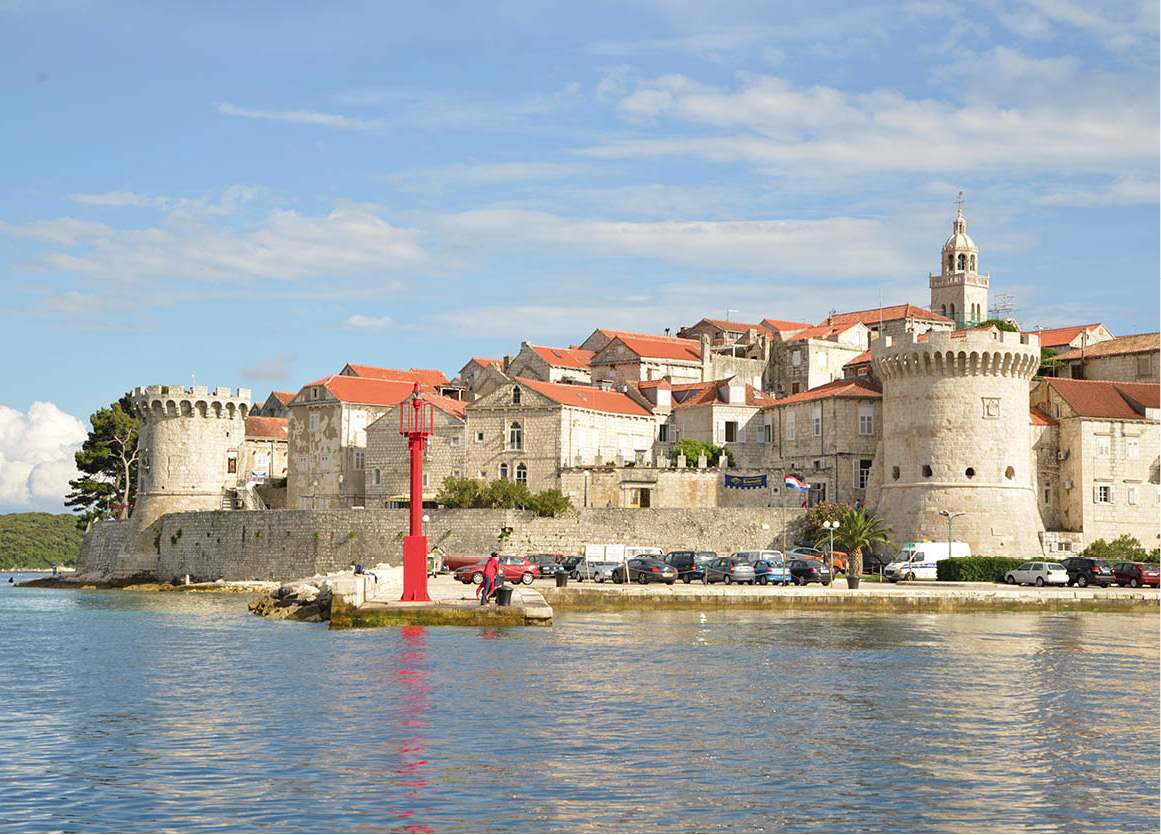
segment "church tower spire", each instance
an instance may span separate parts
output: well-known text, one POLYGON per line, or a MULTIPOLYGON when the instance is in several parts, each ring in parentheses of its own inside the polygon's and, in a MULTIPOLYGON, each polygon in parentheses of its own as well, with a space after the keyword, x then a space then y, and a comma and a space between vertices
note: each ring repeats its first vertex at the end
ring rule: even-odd
POLYGON ((962 215, 963 195, 961 191, 957 200, 957 215, 953 222, 952 234, 943 245, 941 252, 941 269, 939 275, 929 274, 929 284, 931 292, 931 310, 955 320, 957 328, 970 327, 986 319, 988 307, 988 294, 989 274, 980 275, 977 271, 978 249, 966 230, 966 222, 962 215))

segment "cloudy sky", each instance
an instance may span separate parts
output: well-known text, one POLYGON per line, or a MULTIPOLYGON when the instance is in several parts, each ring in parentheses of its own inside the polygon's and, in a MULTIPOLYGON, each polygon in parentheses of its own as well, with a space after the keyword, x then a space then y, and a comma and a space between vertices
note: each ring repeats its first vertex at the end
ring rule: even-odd
POLYGON ((0 0, 0 62, 5 113, 0 188, 0 341, 6 368, 0 395, 0 510, 57 509, 88 414, 139 383, 186 383, 292 389, 352 362, 457 371, 470 355, 515 354, 521 340, 569 345, 601 326, 661 331, 707 316, 818 321, 830 311, 930 300, 926 282, 964 190, 965 214, 995 295, 1010 294, 1025 328, 1103 321, 1118 335, 1158 329, 1158 3, 1066 0, 822 2, 339 2, 158 3, 145 0, 0 0))

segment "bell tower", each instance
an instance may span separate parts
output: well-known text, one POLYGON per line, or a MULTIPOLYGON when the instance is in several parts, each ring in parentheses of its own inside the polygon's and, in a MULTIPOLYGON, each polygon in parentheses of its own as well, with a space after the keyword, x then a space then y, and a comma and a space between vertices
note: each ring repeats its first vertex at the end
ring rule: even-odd
POLYGON ((931 291, 931 311, 954 319, 958 328, 970 327, 985 320, 988 312, 988 287, 990 275, 977 272, 978 249, 966 231, 966 222, 962 215, 963 196, 961 191, 957 203, 957 216, 954 220, 952 234, 943 245, 941 252, 941 267, 939 275, 929 274, 929 284, 931 291))

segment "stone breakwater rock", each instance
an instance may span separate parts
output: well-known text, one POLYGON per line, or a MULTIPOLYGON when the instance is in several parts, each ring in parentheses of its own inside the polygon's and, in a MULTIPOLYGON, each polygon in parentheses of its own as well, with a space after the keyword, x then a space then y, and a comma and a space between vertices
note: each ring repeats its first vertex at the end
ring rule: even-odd
POLYGON ((329 621, 333 596, 332 582, 330 578, 314 578, 310 581, 298 581, 282 585, 271 594, 253 599, 248 606, 251 613, 270 619, 289 619, 307 622, 320 622, 329 621))

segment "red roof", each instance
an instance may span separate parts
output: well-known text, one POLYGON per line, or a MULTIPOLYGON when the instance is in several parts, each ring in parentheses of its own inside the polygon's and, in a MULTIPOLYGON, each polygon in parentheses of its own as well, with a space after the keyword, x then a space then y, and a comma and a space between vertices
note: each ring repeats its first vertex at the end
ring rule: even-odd
POLYGON ((478 364, 483 367, 492 365, 502 369, 502 360, 498 359, 483 358, 477 357, 471 357, 470 361, 478 364))
POLYGON ((385 380, 369 377, 357 377, 341 375, 333 375, 306 385, 304 389, 313 386, 323 386, 339 401, 369 405, 396 406, 411 396, 416 384, 412 381, 385 380))
POLYGON ((1158 408, 1160 385, 1153 383, 1122 383, 1106 381, 1075 380, 1058 378, 1047 378, 1046 383, 1082 417, 1137 420, 1146 417, 1129 403, 1130 399, 1144 408, 1158 408))
POLYGON ((794 322, 782 320, 776 320, 765 318, 761 324, 768 329, 774 331, 788 331, 799 330, 811 327, 809 323, 794 322))
POLYGON ((1103 327, 1103 323, 1092 324, 1042 330, 1038 332, 1042 347, 1055 347, 1070 344, 1073 339, 1080 335, 1082 331, 1103 327))
POLYGON ((876 326, 881 321, 885 322, 911 318, 929 321, 950 323, 954 320, 920 307, 909 304, 904 304, 833 315, 824 320, 820 325, 826 324, 837 325, 861 322, 869 327, 876 326))
POLYGON ((591 362, 595 352, 571 348, 557 348, 545 346, 528 345, 538 356, 551 366, 586 369, 591 368, 591 362))
POLYGON ((694 362, 699 362, 701 358, 701 344, 699 340, 679 339, 661 339, 650 337, 641 337, 620 334, 593 357, 594 362, 612 345, 619 342, 639 357, 651 359, 664 359, 694 362))
POLYGON ((245 420, 245 437, 250 438, 270 438, 278 440, 288 440, 288 420, 284 418, 249 416, 245 420))
POLYGON ((596 387, 556 383, 549 383, 517 377, 517 382, 565 406, 608 413, 650 417, 652 413, 624 393, 617 391, 603 391, 596 387))
MULTIPOLYGON (((720 388, 728 383, 728 379, 692 384, 672 385, 674 406, 678 408, 717 403, 725 403, 720 394, 720 388)), ((762 407, 772 405, 775 401, 751 385, 745 384, 745 405, 750 406, 762 407)))
POLYGON ((807 339, 823 339, 843 333, 858 325, 858 321, 842 324, 829 324, 825 323, 821 325, 806 328, 787 337, 786 342, 807 339))
POLYGON ((424 400, 431 403, 438 409, 448 414, 461 420, 465 419, 465 412, 466 402, 436 394, 424 392, 423 396, 424 400))
POLYGON ((779 406, 792 403, 804 402, 833 397, 872 399, 878 399, 882 397, 882 390, 880 386, 864 378, 850 378, 835 381, 783 398, 774 403, 779 406))
POLYGON ((444 385, 449 381, 441 371, 430 369, 420 369, 412 368, 408 371, 347 363, 344 370, 349 369, 358 377, 395 381, 419 382, 426 386, 444 385))
POLYGON ((844 364, 844 367, 859 365, 871 362, 871 351, 867 350, 853 358, 844 364))
POLYGON ((272 391, 272 395, 284 405, 287 405, 295 396, 296 392, 276 391, 272 391))
POLYGON ((1057 421, 1054 420, 1045 415, 1034 407, 1030 407, 1030 419, 1032 425, 1038 425, 1047 426, 1058 425, 1057 421))
MULTIPOLYGON (((1128 335, 1089 345, 1083 350, 1083 357, 1088 358, 1106 356, 1110 356, 1161 350, 1161 333, 1151 333, 1128 335)), ((1077 360, 1082 358, 1082 351, 1078 347, 1054 356, 1053 360, 1077 360)))

